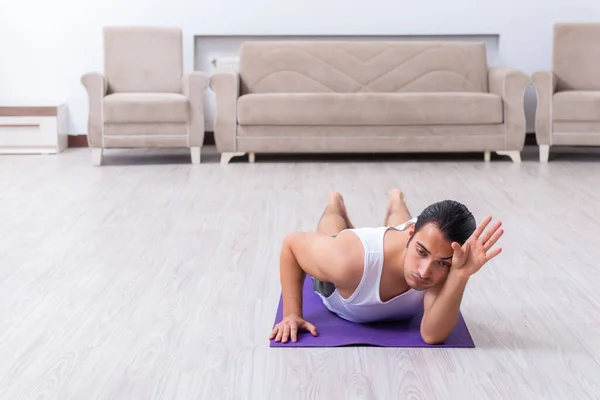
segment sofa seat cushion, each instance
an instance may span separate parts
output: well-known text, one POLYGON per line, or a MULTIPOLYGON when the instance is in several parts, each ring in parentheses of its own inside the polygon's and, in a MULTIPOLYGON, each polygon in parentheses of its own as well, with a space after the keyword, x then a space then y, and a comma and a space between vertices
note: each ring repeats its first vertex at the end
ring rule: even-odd
POLYGON ((448 93, 289 93, 249 94, 241 96, 238 100, 238 122, 242 125, 364 125, 426 125, 449 124, 498 124, 503 122, 503 106, 501 97, 487 93, 471 93, 452 92, 448 93))
POLYGON ((103 100, 103 109, 105 122, 110 123, 155 122, 185 122, 188 118, 188 99, 183 95, 175 93, 116 93, 105 96, 103 100))
POLYGON ((553 108, 552 113, 554 121, 600 121, 600 91, 566 91, 562 92, 557 92, 553 97, 553 108))

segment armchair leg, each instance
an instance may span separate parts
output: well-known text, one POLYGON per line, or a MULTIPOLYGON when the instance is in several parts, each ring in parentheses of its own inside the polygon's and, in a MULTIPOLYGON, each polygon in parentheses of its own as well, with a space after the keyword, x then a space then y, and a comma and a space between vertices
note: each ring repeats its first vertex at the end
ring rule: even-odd
POLYGON ((549 159, 549 154, 550 146, 548 145, 539 145, 539 154, 540 162, 543 163, 547 163, 549 159))
POLYGON ((92 157, 93 165, 96 166, 100 166, 102 161, 103 149, 101 148, 92 148, 92 157))
POLYGON ((484 161, 486 162, 490 162, 491 160, 491 151, 485 151, 484 154, 484 161))
POLYGON ((521 155, 519 151, 496 151, 497 154, 503 156, 509 156, 514 163, 520 163, 521 161, 521 155))
POLYGON ((256 153, 253 152, 249 153, 249 163, 255 163, 255 154, 256 153))
POLYGON ((238 156, 242 156, 246 154, 246 152, 225 152, 221 154, 221 164, 228 164, 231 160, 234 157, 238 156))
POLYGON ((192 147, 190 148, 191 158, 192 164, 200 164, 201 160, 201 147, 192 147))

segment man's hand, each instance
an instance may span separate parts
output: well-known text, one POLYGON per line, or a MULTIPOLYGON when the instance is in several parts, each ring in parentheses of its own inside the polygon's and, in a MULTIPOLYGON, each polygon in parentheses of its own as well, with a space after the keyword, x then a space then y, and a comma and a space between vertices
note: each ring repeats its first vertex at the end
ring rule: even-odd
POLYGON ((285 343, 291 338, 292 342, 297 342, 297 334, 299 330, 305 330, 310 332, 313 336, 317 337, 317 330, 315 326, 296 315, 290 315, 283 318, 283 320, 275 326, 268 339, 272 341, 275 337, 275 341, 285 343))
POLYGON ((455 242, 451 243, 454 250, 451 269, 450 273, 455 273, 464 278, 468 278, 479 270, 489 261, 498 255, 503 249, 497 248, 491 251, 490 250, 498 240, 502 236, 504 232, 500 227, 502 223, 498 221, 488 230, 484 233, 485 228, 491 221, 493 217, 489 216, 483 220, 463 246, 455 242))

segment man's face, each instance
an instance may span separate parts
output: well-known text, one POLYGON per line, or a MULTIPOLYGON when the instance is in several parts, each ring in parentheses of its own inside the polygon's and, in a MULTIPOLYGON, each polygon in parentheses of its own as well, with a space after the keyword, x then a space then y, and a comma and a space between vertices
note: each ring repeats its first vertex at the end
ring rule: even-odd
POLYGON ((410 229, 409 234, 412 238, 407 249, 404 261, 404 274, 408 284, 415 290, 423 290, 435 286, 445 279, 450 269, 452 257, 454 251, 451 246, 451 242, 447 241, 439 229, 435 225, 430 223, 422 227, 418 233, 414 234, 414 224, 410 229))

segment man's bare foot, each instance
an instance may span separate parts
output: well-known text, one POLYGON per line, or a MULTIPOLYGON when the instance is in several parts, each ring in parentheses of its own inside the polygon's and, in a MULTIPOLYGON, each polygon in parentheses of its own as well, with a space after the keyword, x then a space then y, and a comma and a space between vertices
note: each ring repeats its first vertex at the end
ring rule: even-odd
POLYGON ((389 190, 388 194, 387 209, 387 213, 388 215, 392 213, 397 207, 402 205, 404 202, 404 198, 403 193, 400 189, 396 188, 389 190))
POLYGON ((404 199, 403 191, 401 189, 397 188, 393 188, 388 191, 388 199, 392 198, 394 199, 398 199, 403 201, 404 199))
POLYGON ((404 196, 402 190, 398 188, 394 188, 388 191, 388 198, 386 206, 386 212, 384 220, 384 224, 386 224, 390 215, 403 209, 407 209, 404 200, 404 196))
POLYGON ((349 219, 343 197, 340 193, 332 190, 329 194, 328 203, 328 209, 330 206, 332 210, 340 214, 344 219, 349 229, 354 228, 349 219))

